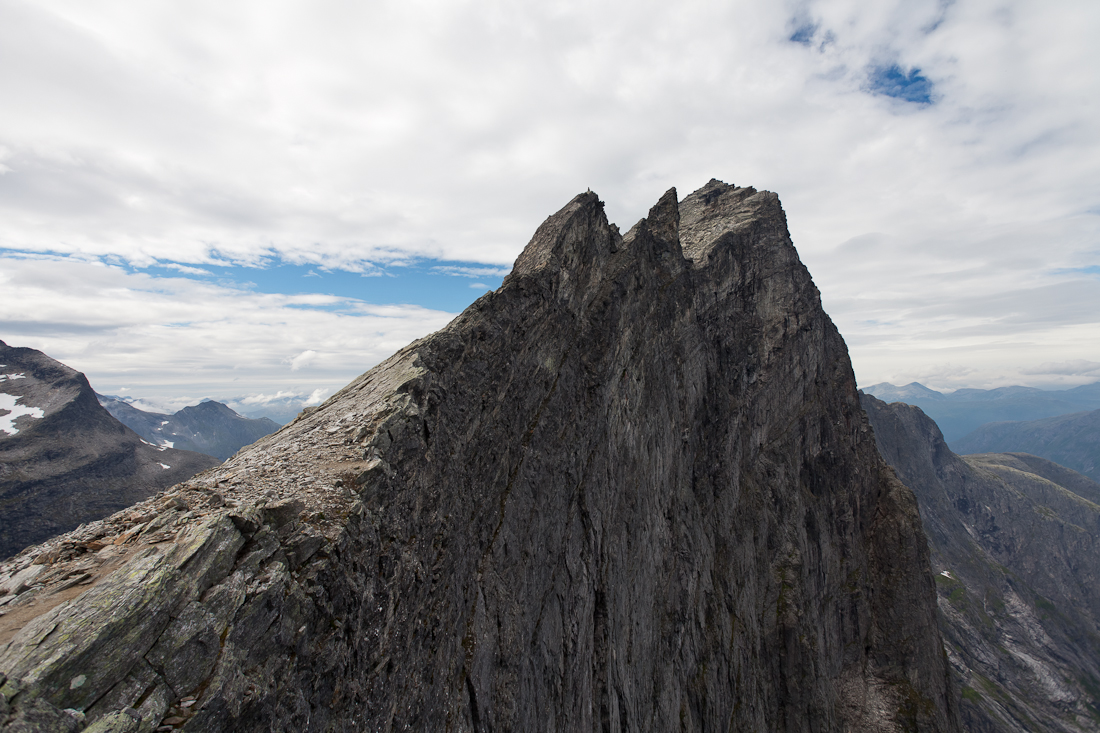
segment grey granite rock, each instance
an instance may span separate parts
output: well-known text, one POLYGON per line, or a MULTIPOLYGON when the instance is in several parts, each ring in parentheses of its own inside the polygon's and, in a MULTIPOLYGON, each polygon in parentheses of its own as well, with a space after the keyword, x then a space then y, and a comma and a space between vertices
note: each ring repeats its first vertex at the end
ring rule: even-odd
MULTIPOLYGON (((580 194, 541 226, 498 291, 485 295, 443 330, 403 349, 288 426, 159 500, 85 529, 69 543, 97 533, 129 554, 127 562, 83 593, 19 628, 0 653, 0 670, 55 707, 76 706, 93 726, 128 708, 142 713, 142 726, 169 725, 190 731, 551 730, 957 731, 958 721, 936 618, 935 590, 915 500, 879 457, 857 394, 847 353, 791 243, 776 195, 713 181, 680 203, 672 190, 624 237, 609 223, 595 194, 580 194), (188 510, 167 508, 173 496, 188 510), (208 499, 215 487, 225 506, 208 499)), ((0 583, 32 562, 30 551, 0 567, 0 583)), ((37 553, 53 558, 62 539, 37 553)), ((50 580, 75 570, 51 566, 50 580)), ((45 585, 39 603, 60 596, 45 585)))

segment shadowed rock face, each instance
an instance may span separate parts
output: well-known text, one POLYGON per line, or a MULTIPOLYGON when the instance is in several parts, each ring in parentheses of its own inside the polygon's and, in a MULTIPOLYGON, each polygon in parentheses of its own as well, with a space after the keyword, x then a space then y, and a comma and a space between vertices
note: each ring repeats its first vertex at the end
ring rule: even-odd
POLYGON ((1025 454, 990 454, 957 456, 947 447, 936 424, 917 407, 901 403, 886 404, 870 395, 861 396, 883 455, 916 494, 929 538, 948 653, 962 688, 962 718, 969 731, 1094 731, 1100 729, 1100 507, 1100 485, 1079 474, 1039 457, 1025 454))
POLYGON ((581 194, 541 226, 500 289, 481 298, 447 328, 402 350, 310 413, 168 496, 191 510, 159 508, 153 536, 120 514, 93 530, 132 550, 134 559, 77 598, 26 624, 0 654, 10 714, 72 707, 94 725, 154 726, 166 716, 187 730, 950 730, 959 729, 936 619, 934 587, 915 500, 880 459, 859 402, 847 353, 789 239, 777 196, 714 181, 680 203, 673 189, 624 237, 609 223, 595 194, 581 194), (224 507, 203 504, 215 486, 224 507), (135 590, 138 575, 156 595, 135 590))
POLYGON ((0 412, 0 437, 0 559, 85 522, 99 519, 219 463, 214 458, 183 450, 159 450, 143 441, 100 406, 84 375, 33 349, 11 347, 0 341, 0 412))

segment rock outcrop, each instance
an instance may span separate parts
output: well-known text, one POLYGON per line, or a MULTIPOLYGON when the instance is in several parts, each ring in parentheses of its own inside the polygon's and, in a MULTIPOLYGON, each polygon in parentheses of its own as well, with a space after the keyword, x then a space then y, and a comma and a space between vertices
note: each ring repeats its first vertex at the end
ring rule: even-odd
POLYGON ((882 454, 917 496, 931 549, 948 655, 961 683, 963 720, 969 731, 1100 731, 1100 486, 1086 477, 1044 459, 1026 454, 993 454, 957 456, 947 447, 937 426, 920 408, 901 403, 888 404, 866 394, 862 398, 882 454))
MULTIPOLYGON (((935 590, 915 500, 880 458, 859 401, 847 353, 791 243, 777 196, 713 181, 679 204, 673 189, 624 237, 609 223, 595 194, 580 194, 540 227, 500 289, 481 298, 446 328, 399 351, 309 413, 216 468, 151 501, 63 539, 109 547, 122 566, 91 568, 91 586, 73 600, 40 593, 40 615, 11 628, 0 661, 8 725, 40 718, 88 731, 401 730, 600 730, 953 731, 959 728, 936 616, 935 590)), ((20 556, 0 571, 14 576, 57 543, 20 556)))
POLYGON ((100 406, 84 375, 34 349, 10 347, 0 340, 0 508, 4 514, 0 529, 0 558, 8 557, 28 546, 74 528, 84 522, 100 519, 216 464, 217 459, 184 450, 160 449, 143 441, 100 406))
POLYGON ((163 414, 141 410, 118 398, 97 394, 98 400, 114 417, 145 439, 157 445, 203 453, 224 461, 242 448, 279 429, 279 425, 268 418, 250 419, 239 414, 224 404, 213 400, 206 400, 196 405, 186 407, 173 414, 163 414))

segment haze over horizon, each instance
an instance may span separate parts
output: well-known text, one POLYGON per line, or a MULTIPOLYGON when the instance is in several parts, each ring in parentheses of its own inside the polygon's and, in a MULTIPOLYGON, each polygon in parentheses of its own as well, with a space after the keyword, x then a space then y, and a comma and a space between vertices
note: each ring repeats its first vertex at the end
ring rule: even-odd
POLYGON ((209 398, 241 405, 317 403, 406 343, 441 327, 485 290, 496 288, 542 219, 589 187, 606 202, 608 217, 625 231, 671 186, 683 197, 713 177, 779 193, 794 242, 850 349, 859 384, 919 382, 935 390, 1023 385, 1059 389, 1100 380, 1100 49, 1100 6, 1080 0, 1047 4, 986 0, 866 3, 837 0, 779 3, 375 3, 129 3, 118 0, 0 1, 0 340, 37 349, 87 374, 97 392, 137 397, 168 410, 209 398))

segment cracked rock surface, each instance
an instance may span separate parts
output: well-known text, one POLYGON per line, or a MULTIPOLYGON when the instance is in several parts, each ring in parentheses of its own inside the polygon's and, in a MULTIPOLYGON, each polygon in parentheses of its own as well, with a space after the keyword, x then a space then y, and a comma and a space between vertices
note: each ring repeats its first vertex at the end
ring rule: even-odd
POLYGON ((776 195, 713 181, 680 203, 672 189, 625 237, 608 221, 595 194, 580 194, 540 227, 500 289, 481 298, 443 330, 405 348, 299 419, 227 461, 160 496, 15 557, 0 568, 0 582, 28 587, 2 606, 22 615, 0 636, 0 719, 16 730, 152 731, 611 730, 954 731, 959 727, 936 617, 936 596, 915 500, 880 458, 859 402, 847 353, 791 243, 776 195))

